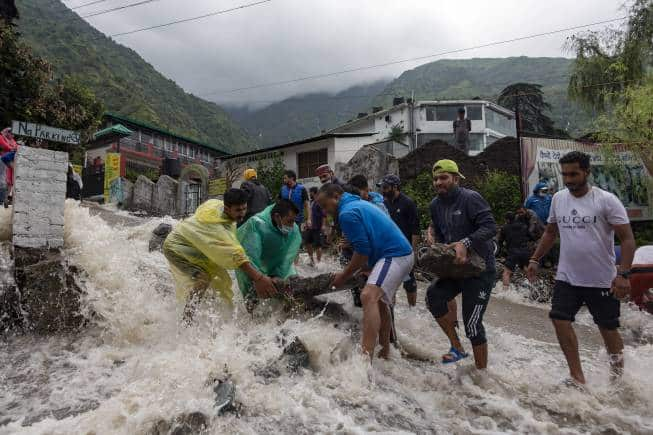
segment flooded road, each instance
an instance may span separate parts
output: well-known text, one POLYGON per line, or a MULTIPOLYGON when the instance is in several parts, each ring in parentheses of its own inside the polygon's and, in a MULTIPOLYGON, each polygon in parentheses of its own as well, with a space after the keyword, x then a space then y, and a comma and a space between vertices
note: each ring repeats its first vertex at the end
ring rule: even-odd
MULTIPOLYGON (((93 325, 80 334, 50 338, 8 337, 0 342, 0 434, 147 434, 157 422, 197 411, 209 417, 207 433, 400 433, 634 433, 653 433, 653 346, 645 341, 653 323, 648 315, 624 309, 626 334, 637 331, 626 347, 626 374, 619 384, 610 384, 606 356, 597 333, 586 314, 579 315, 578 329, 589 388, 584 392, 562 386, 568 372, 547 318, 547 308, 521 301, 519 295, 495 293, 486 317, 490 351, 489 370, 480 375, 469 358, 456 366, 443 366, 436 361, 449 345, 424 305, 424 285, 420 285, 417 309, 409 309, 400 290, 396 313, 400 342, 412 357, 403 359, 396 349, 389 361, 375 360, 372 366, 358 353, 358 320, 361 315, 346 291, 325 296, 317 310, 289 314, 274 302, 262 304, 251 317, 238 300, 233 310, 206 305, 196 326, 181 327, 171 280, 162 253, 147 251, 150 232, 161 220, 137 219, 104 211, 94 211, 69 203, 66 209, 66 255, 85 272, 78 280, 86 291, 84 307, 95 314, 93 325), (309 351, 310 368, 297 372, 282 370, 278 376, 267 376, 261 368, 280 358, 282 346, 298 336, 309 351), (241 412, 216 415, 211 380, 227 378, 234 382, 241 412)), ((312 273, 304 266, 301 273, 312 273)))

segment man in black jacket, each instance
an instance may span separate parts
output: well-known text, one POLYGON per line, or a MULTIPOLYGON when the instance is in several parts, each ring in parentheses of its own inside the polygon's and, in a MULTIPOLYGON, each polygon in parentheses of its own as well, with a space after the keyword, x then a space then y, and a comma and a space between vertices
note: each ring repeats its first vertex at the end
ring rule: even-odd
POLYGON ((252 216, 264 210, 268 205, 272 203, 272 197, 267 187, 258 181, 257 176, 257 171, 251 168, 244 171, 244 177, 245 181, 241 184, 241 189, 245 191, 248 196, 247 213, 240 226, 252 216))
POLYGON ((508 212, 505 217, 507 222, 501 229, 498 244, 500 249, 505 243, 507 253, 502 280, 504 290, 508 289, 512 274, 518 267, 525 270, 529 263, 531 252, 528 245, 532 238, 529 232, 529 228, 525 215, 516 215, 512 212, 508 212))
POLYGON ((464 263, 468 261, 468 251, 472 249, 485 260, 486 271, 475 277, 463 279, 439 279, 431 284, 427 291, 427 306, 450 341, 451 345, 450 351, 442 357, 442 363, 451 363, 467 357, 448 311, 448 303, 462 292, 463 316, 466 334, 472 344, 476 367, 481 370, 487 368, 487 342, 482 321, 494 283, 496 268, 495 264, 493 238, 496 233, 496 225, 489 206, 479 193, 459 186, 459 182, 462 177, 456 163, 450 160, 439 160, 433 167, 433 184, 438 196, 431 202, 430 209, 432 221, 429 231, 430 240, 434 235, 440 243, 450 244, 456 251, 456 263, 464 263))

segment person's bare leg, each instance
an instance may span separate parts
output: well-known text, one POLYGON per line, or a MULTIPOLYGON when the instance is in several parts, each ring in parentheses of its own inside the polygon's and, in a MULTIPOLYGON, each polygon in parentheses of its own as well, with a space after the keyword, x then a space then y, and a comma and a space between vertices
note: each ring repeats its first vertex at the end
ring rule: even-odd
POLYGON ((381 326, 381 316, 378 303, 382 295, 382 288, 372 285, 366 285, 361 292, 361 300, 363 307, 363 320, 362 343, 363 352, 369 355, 371 360, 373 358, 375 349, 381 326))
POLYGON ((450 341, 452 347, 464 353, 463 347, 457 334, 454 322, 451 321, 449 312, 443 316, 435 319, 447 337, 450 341))
MULTIPOLYGON (((310 262, 312 265, 314 262, 314 253, 313 246, 310 244, 306 244, 306 250, 309 256, 310 262)), ((319 260, 319 255, 318 258, 319 260)))
POLYGON ((454 326, 454 327, 457 326, 457 305, 456 298, 454 298, 449 301, 447 305, 448 307, 448 312, 446 315, 449 320, 454 326))
POLYGON ((473 352, 475 360, 475 364, 477 369, 484 369, 487 367, 488 355, 488 347, 486 342, 484 344, 473 346, 473 352))
POLYGON ((407 292, 407 300, 410 307, 412 307, 416 306, 417 300, 417 292, 407 292))
POLYGON ((585 379, 580 359, 578 347, 578 341, 571 322, 563 320, 552 319, 553 324, 555 329, 558 341, 567 361, 571 377, 580 384, 585 384, 585 379))
POLYGON ((381 349, 378 355, 381 358, 388 359, 389 355, 390 347, 391 330, 392 326, 392 320, 390 312, 390 307, 381 300, 379 300, 377 304, 378 306, 381 319, 381 323, 379 335, 379 344, 381 345, 381 349))
POLYGON ((199 303, 205 292, 208 287, 208 281, 202 280, 198 280, 190 291, 185 303, 183 314, 183 320, 186 324, 190 325, 192 323, 194 314, 199 303))
POLYGON ((321 262, 322 256, 322 249, 321 247, 317 247, 316 249, 317 261, 319 263, 321 262))
POLYGON ((503 288, 504 290, 508 290, 512 273, 507 267, 505 267, 503 273, 502 280, 503 288))
POLYGON ((624 347, 621 335, 617 329, 611 330, 600 328, 598 328, 603 338, 608 355, 610 359, 610 369, 612 378, 615 379, 621 377, 623 373, 624 364, 623 355, 623 351, 624 347))

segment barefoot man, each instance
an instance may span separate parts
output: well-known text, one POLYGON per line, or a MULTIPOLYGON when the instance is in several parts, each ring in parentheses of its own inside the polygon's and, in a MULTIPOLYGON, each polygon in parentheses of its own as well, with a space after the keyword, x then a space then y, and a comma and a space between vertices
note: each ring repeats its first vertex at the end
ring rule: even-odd
POLYGON ((391 323, 390 307, 394 304, 395 295, 399 286, 409 275, 414 263, 412 247, 396 224, 376 206, 356 195, 345 193, 341 187, 330 182, 321 188, 318 195, 318 201, 326 212, 336 216, 344 236, 350 244, 354 252, 350 261, 343 271, 337 274, 332 284, 335 287, 340 287, 359 271, 369 272, 368 280, 360 295, 363 307, 362 348, 372 359, 378 339, 382 348, 378 356, 388 358, 390 345, 391 323))
POLYGON ((613 376, 619 376, 623 370, 623 344, 619 331, 620 304, 619 300, 630 292, 629 275, 635 249, 635 242, 625 208, 615 195, 588 184, 590 169, 590 155, 575 151, 567 154, 560 159, 562 177, 566 188, 554 195, 546 229, 529 263, 527 274, 531 282, 535 279, 541 258, 551 249, 558 235, 560 236, 560 255, 550 314, 559 343, 566 358, 573 383, 586 383, 579 356, 578 343, 572 324, 582 304, 587 306, 603 338, 609 356, 613 376), (615 266, 614 233, 621 241, 621 266, 615 266))

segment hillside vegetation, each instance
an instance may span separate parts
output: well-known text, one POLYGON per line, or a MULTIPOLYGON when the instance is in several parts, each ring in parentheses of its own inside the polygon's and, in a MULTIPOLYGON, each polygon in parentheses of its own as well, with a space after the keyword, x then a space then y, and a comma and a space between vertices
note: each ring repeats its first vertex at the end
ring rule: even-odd
POLYGON ((247 150, 253 146, 244 131, 232 121, 229 115, 217 105, 187 93, 173 81, 166 78, 134 51, 108 38, 80 18, 57 0, 16 0, 21 18, 16 22, 23 38, 36 53, 53 64, 56 75, 69 75, 92 90, 108 110, 148 122, 165 129, 215 145, 227 151, 237 152, 247 150))

